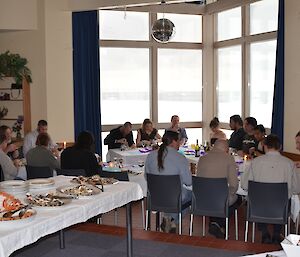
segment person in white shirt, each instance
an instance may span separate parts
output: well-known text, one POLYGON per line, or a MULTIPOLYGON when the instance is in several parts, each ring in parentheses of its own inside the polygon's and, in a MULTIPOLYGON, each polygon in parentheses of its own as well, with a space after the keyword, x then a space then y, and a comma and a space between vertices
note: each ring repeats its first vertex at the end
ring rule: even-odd
MULTIPOLYGON (((243 189, 248 190, 248 181, 252 181, 268 183, 288 183, 288 188, 289 198, 294 194, 299 193, 300 189, 298 185, 297 179, 295 171, 295 166, 293 162, 289 159, 285 157, 280 154, 281 145, 278 136, 271 134, 265 138, 264 143, 264 149, 266 154, 258 157, 254 159, 251 163, 250 168, 246 170, 242 177, 241 181, 241 185, 243 189)), ((273 236, 271 242, 271 237, 267 229, 267 224, 258 224, 258 228, 262 231, 262 243, 279 243, 281 239, 280 235, 282 225, 274 225, 274 231, 273 236)))
MULTIPOLYGON (((27 134, 24 139, 23 149, 23 153, 24 157, 25 157, 28 151, 36 146, 36 141, 39 134, 43 133, 47 133, 48 128, 48 124, 47 121, 43 120, 40 120, 37 125, 37 129, 27 134)), ((50 138, 49 147, 52 150, 56 148, 57 147, 56 144, 53 143, 51 139, 50 138)))
POLYGON ((3 134, 1 134, 0 137, 0 164, 3 172, 4 178, 4 180, 12 180, 16 178, 18 173, 19 161, 19 160, 15 159, 17 160, 12 161, 8 155, 4 152, 7 147, 7 143, 8 143, 6 136, 3 134))

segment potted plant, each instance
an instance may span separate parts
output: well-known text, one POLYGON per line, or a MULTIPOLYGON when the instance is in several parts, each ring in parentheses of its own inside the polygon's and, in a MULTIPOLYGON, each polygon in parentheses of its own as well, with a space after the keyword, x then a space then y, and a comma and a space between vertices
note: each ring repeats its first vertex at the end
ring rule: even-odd
POLYGON ((4 53, 0 54, 0 79, 2 79, 5 77, 12 77, 15 79, 16 85, 22 85, 22 81, 24 77, 29 83, 32 82, 30 69, 26 66, 28 62, 27 59, 22 57, 18 54, 14 54, 9 52, 11 51, 7 51, 4 53))

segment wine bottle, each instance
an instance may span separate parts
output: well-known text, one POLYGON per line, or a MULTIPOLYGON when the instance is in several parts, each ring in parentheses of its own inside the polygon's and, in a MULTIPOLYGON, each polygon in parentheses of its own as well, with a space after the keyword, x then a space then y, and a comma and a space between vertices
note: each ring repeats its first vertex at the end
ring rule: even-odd
POLYGON ((200 147, 198 143, 198 139, 196 140, 195 151, 195 157, 199 157, 200 155, 199 150, 200 152, 200 147))

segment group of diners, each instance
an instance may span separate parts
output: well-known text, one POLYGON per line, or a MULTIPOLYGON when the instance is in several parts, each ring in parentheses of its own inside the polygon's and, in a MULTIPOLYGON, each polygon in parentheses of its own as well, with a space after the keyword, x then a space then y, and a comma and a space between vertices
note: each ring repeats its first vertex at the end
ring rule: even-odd
MULTIPOLYGON (((162 137, 161 136, 156 128, 154 128, 153 123, 150 119, 146 118, 143 122, 141 128, 138 128, 136 141, 134 142, 132 130, 132 124, 129 122, 125 122, 124 125, 118 127, 110 131, 110 132, 104 140, 104 144, 108 145, 108 149, 112 149, 126 147, 132 148, 139 147, 149 146, 156 143, 161 142, 162 137)), ((180 137, 181 144, 186 143, 188 139, 187 134, 185 128, 180 127, 179 121, 179 115, 173 115, 171 118, 171 123, 169 127, 164 130, 167 131, 173 131, 178 133, 180 137)))

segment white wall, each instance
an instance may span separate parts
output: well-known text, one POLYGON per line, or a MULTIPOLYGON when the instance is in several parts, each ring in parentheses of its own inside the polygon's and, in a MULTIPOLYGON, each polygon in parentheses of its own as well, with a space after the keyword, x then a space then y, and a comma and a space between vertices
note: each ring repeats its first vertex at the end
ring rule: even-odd
POLYGON ((37 0, 0 0, 0 30, 4 29, 5 30, 30 30, 38 28, 37 15, 37 0))

